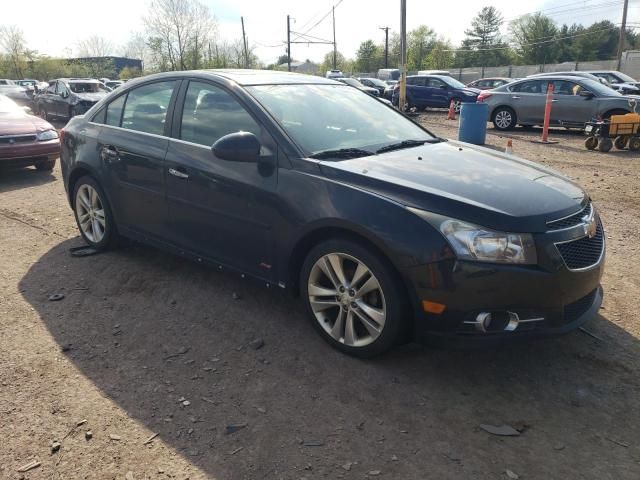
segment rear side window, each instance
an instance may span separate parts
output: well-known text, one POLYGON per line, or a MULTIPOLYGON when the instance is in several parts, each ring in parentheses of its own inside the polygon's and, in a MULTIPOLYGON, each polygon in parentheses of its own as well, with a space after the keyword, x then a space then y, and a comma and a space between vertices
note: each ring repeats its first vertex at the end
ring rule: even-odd
POLYGON ((167 113, 175 82, 172 80, 148 84, 131 90, 128 94, 124 109, 122 120, 122 127, 128 129, 158 135, 163 135, 167 113))
POLYGON ((242 131, 251 132, 260 137, 260 127, 236 99, 223 89, 206 83, 191 81, 187 90, 181 122, 180 139, 201 145, 210 146, 220 138, 228 134, 242 131))
POLYGON ((124 106, 127 95, 122 95, 113 101, 107 106, 105 124, 115 126, 120 126, 120 122, 122 115, 123 106, 124 106))
POLYGON ((546 93, 548 81, 535 80, 531 80, 513 86, 511 89, 512 92, 527 93, 535 93, 539 94, 542 93, 546 93))

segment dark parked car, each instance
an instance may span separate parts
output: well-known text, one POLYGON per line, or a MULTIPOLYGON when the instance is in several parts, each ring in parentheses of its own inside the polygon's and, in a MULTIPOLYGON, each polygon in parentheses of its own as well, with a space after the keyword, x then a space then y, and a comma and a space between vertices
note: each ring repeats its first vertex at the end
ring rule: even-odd
POLYGON ((35 116, 27 114, 20 106, 5 96, 0 95, 0 167, 21 167, 34 165, 38 170, 50 171, 55 167, 55 162, 59 155, 60 147, 58 134, 51 124, 35 116))
POLYGON ((489 104, 489 117, 497 130, 509 130, 517 125, 530 126, 543 124, 548 83, 553 83, 554 90, 549 124, 558 126, 584 128, 585 123, 597 118, 608 118, 612 115, 632 112, 631 100, 638 101, 640 97, 624 96, 599 82, 586 78, 571 76, 546 76, 542 77, 529 77, 480 94, 477 101, 489 104))
POLYGON ((110 81, 107 81, 105 84, 106 86, 112 90, 113 90, 123 85, 124 83, 124 81, 118 80, 114 80, 110 81))
POLYGON ((387 80, 386 82, 385 80, 386 86, 383 95, 384 98, 391 101, 393 96, 393 92, 398 81, 394 80, 387 80))
POLYGON ((368 87, 375 88, 379 91, 379 96, 384 96, 385 89, 388 85, 383 81, 379 79, 375 78, 364 77, 360 77, 356 79, 364 85, 368 87))
POLYGON ((101 99, 109 93, 109 89, 97 80, 87 79, 73 79, 59 79, 49 81, 49 87, 35 97, 35 110, 45 120, 51 117, 66 119, 72 118, 76 115, 84 114, 88 110, 101 99))
POLYGON ((373 96, 380 96, 379 89, 366 86, 354 78, 343 77, 341 78, 335 78, 335 80, 339 81, 353 87, 365 92, 366 93, 373 96))
POLYGON ((640 83, 630 76, 618 71, 589 71, 587 72, 597 77, 605 79, 611 87, 623 94, 627 95, 629 94, 636 95, 640 94, 640 83))
POLYGON ((459 338, 492 341, 562 333, 576 328, 596 313, 602 301, 600 281, 604 266, 605 235, 597 212, 588 195, 572 181, 543 166, 485 148, 440 139, 400 113, 356 89, 325 78, 272 71, 216 70, 162 73, 130 81, 83 115, 72 119, 64 129, 61 163, 66 191, 84 241, 100 250, 114 246, 121 235, 165 248, 195 260, 232 270, 301 295, 311 322, 325 340, 342 351, 359 356, 372 356, 411 338, 459 338))
MULTIPOLYGON (((448 107, 453 100, 454 103, 454 110, 459 113, 461 104, 465 102, 475 103, 480 90, 467 87, 456 79, 445 75, 416 75, 407 77, 406 94, 406 100, 409 108, 416 107, 414 108, 423 109, 427 107, 448 107)), ((399 87, 397 84, 393 93, 393 104, 398 105, 399 87)))
POLYGON ((473 81, 467 84, 467 88, 468 87, 476 88, 482 90, 488 90, 499 87, 503 85, 507 84, 513 81, 513 79, 504 77, 493 77, 491 78, 484 78, 473 81))

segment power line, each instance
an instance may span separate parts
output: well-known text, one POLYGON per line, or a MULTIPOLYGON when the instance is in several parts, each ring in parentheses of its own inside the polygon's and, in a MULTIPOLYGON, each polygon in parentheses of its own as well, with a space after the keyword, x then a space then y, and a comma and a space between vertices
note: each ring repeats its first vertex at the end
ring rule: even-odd
POLYGON ((581 0, 564 4, 549 8, 520 14, 515 16, 504 18, 503 21, 508 22, 520 18, 524 16, 533 15, 539 13, 550 13, 552 16, 565 11, 581 11, 586 8, 598 6, 604 3, 622 3, 622 0, 618 0, 617 2, 613 2, 607 1, 600 4, 585 5, 585 0, 581 0), (577 7, 569 8, 571 9, 566 8, 573 5, 580 5, 577 7))
MULTIPOLYGON (((332 8, 331 10, 330 10, 311 27, 305 31, 302 35, 306 35, 308 33, 316 27, 330 15, 332 14, 335 8, 341 4, 343 0, 339 0, 332 8)), ((296 39, 293 40, 297 40, 297 37, 296 39)))

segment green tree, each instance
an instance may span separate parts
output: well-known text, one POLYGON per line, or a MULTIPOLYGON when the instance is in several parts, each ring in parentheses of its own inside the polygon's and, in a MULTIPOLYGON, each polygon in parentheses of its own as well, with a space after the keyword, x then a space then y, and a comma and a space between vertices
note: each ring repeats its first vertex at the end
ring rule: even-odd
POLYGON ((551 18, 546 16, 541 13, 535 13, 520 17, 512 22, 510 26, 511 34, 516 45, 516 52, 523 64, 541 64, 554 63, 557 59, 558 53, 556 49, 556 37, 558 33, 558 28, 551 18))
POLYGON ((425 25, 421 25, 407 34, 407 70, 418 70, 427 66, 427 58, 434 46, 436 41, 436 35, 433 29, 430 28, 425 25))
POLYGON ((355 69, 361 72, 372 72, 377 71, 383 61, 383 54, 375 44, 373 40, 367 40, 361 43, 356 53, 355 69))
POLYGON ((454 62, 454 54, 453 47, 450 41, 449 41, 442 38, 435 41, 431 50, 426 60, 426 67, 430 69, 439 69, 437 70, 447 69, 453 66, 454 62))
POLYGON ((504 21, 501 13, 493 6, 483 7, 472 21, 471 28, 465 30, 465 38, 462 43, 462 54, 460 60, 468 66, 478 66, 482 67, 491 66, 496 66, 508 64, 510 59, 509 51, 506 44, 501 40, 500 29, 504 21))
MULTIPOLYGON (((575 61, 607 60, 615 57, 617 53, 619 30, 612 22, 607 20, 596 22, 581 31, 582 35, 571 40, 575 54, 575 61)), ((559 43, 567 41, 565 40, 559 40, 559 43)))
MULTIPOLYGON (((345 57, 341 52, 337 51, 336 54, 336 68, 341 71, 346 72, 353 70, 353 62, 345 58, 345 57)), ((333 69, 333 50, 327 53, 326 53, 321 64, 319 68, 322 73, 333 69)))

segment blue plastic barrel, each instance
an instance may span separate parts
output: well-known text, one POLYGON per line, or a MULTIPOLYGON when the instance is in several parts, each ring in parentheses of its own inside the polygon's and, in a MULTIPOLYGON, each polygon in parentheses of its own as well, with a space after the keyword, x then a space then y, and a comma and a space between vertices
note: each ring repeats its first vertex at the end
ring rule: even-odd
POLYGON ((488 104, 484 103, 461 103, 458 140, 469 143, 479 145, 484 145, 486 138, 487 121, 488 115, 488 104))

